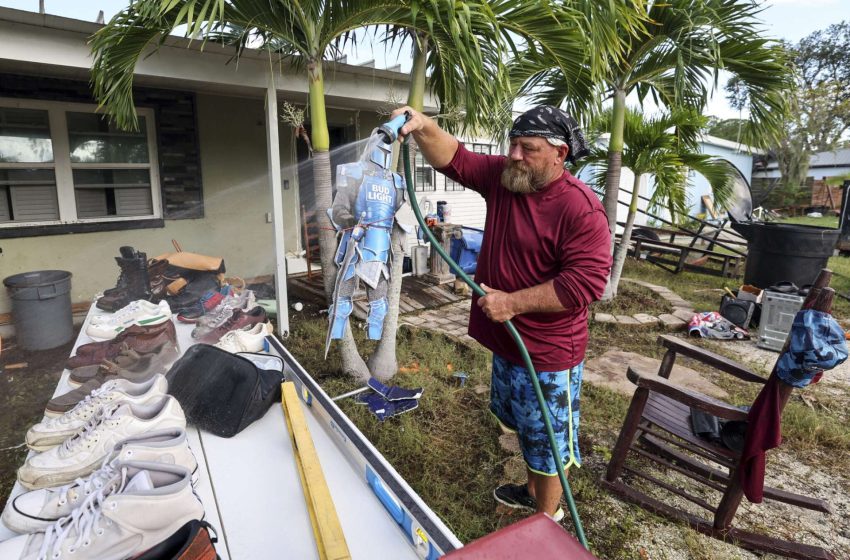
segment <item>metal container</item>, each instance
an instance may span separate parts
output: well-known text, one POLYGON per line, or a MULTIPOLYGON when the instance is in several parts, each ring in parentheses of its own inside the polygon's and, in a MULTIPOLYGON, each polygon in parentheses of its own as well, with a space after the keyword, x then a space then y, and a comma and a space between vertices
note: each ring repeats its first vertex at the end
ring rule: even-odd
POLYGON ((801 308, 804 300, 804 296, 785 294, 768 290, 763 293, 761 317, 759 327, 759 336, 756 346, 775 351, 781 351, 791 329, 795 315, 801 308))

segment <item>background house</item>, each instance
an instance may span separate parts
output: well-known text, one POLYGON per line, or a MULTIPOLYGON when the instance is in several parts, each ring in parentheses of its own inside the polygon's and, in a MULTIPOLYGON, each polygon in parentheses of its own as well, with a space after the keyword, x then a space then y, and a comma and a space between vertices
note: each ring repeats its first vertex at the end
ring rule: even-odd
MULTIPOLYGON (((307 97, 306 77, 262 51, 246 51, 236 65, 232 50, 209 44, 201 52, 200 45, 174 36, 137 65, 135 95, 142 127, 138 132, 119 131, 97 116, 89 84, 90 57, 86 39, 99 28, 98 24, 0 7, 0 276, 41 269, 64 269, 73 272, 73 302, 90 301, 95 293, 114 284, 118 272, 113 259, 121 245, 131 245, 153 256, 172 250, 172 238, 186 250, 225 257, 228 272, 249 277, 275 272, 274 216, 271 184, 280 184, 282 247, 289 273, 304 271, 302 205, 311 210, 310 165, 302 165, 307 152, 294 141, 291 128, 278 122, 278 102, 304 103, 307 97), (269 166, 269 153, 279 156, 280 167, 269 166)), ((409 76, 393 71, 330 62, 325 74, 333 164, 353 158, 350 143, 365 138, 386 116, 377 112, 394 91, 407 92, 409 76)), ((11 309, 6 291, 0 289, 0 314, 11 309)))
MULTIPOLYGON (((842 187, 850 183, 850 147, 834 151, 820 152, 811 156, 805 187, 805 191, 799 198, 799 203, 804 207, 812 207, 820 209, 837 211, 841 208, 842 192, 842 187), (838 178, 832 181, 826 182, 832 178, 838 178)), ((770 195, 778 186, 781 176, 777 161, 773 158, 763 158, 755 164, 753 175, 753 186, 755 202, 759 205, 769 200, 770 195)))

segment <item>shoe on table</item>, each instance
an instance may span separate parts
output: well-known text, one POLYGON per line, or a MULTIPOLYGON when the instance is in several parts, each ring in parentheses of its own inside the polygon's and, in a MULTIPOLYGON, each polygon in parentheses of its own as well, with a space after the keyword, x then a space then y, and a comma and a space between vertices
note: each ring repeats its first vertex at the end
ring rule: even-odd
POLYGON ((168 395, 159 400, 143 405, 136 405, 118 402, 110 405, 99 415, 91 419, 78 433, 57 446, 28 458, 25 463, 18 471, 18 480, 25 487, 31 490, 64 485, 93 472, 120 441, 149 431, 170 428, 185 429, 186 421, 183 411, 176 399, 168 395))
POLYGON ((192 333, 192 337, 198 339, 219 326, 229 319, 236 309, 240 309, 244 312, 248 312, 256 307, 256 299, 252 290, 245 290, 238 294, 232 294, 228 296, 214 309, 209 313, 198 319, 196 326, 192 333))
POLYGON ((213 545, 218 541, 217 537, 210 535, 211 526, 203 520, 191 520, 166 540, 149 550, 137 560, 157 560, 166 558, 170 560, 220 560, 213 545))
MULTIPOLYGON (((496 488, 493 493, 494 497, 496 501, 511 508, 527 510, 533 512, 537 511, 537 500, 528 493, 527 485, 506 484, 496 488)), ((564 517, 564 510, 559 506, 552 518, 556 521, 561 521, 564 517)))
POLYGON ((96 366, 86 366, 72 370, 67 382, 73 386, 78 386, 98 377, 107 378, 111 376, 116 376, 137 381, 144 381, 150 373, 164 373, 179 356, 179 352, 176 346, 167 340, 159 347, 148 353, 141 354, 130 348, 125 349, 117 356, 111 360, 105 360, 96 366))
POLYGON ((171 429, 146 433, 119 443, 110 455, 105 459, 100 468, 87 477, 78 479, 70 484, 55 488, 48 488, 26 492, 14 498, 7 506, 2 515, 2 522, 7 528, 22 534, 44 531, 51 525, 80 506, 90 494, 108 486, 118 471, 118 463, 130 460, 174 464, 184 467, 191 472, 193 485, 197 482, 198 466, 195 456, 189 448, 185 431, 181 429, 171 429))
POLYGON ((123 378, 109 381, 93 391, 70 410, 60 416, 46 419, 32 426, 26 434, 26 443, 31 450, 42 452, 60 444, 83 428, 89 420, 101 413, 104 407, 119 401, 132 404, 143 405, 167 395, 168 385, 164 375, 157 374, 146 382, 137 384, 123 378))
POLYGON ((219 326, 211 330, 198 339, 199 341, 206 344, 214 344, 220 340, 226 333, 246 327, 251 327, 258 323, 263 323, 267 322, 267 317, 264 309, 259 306, 255 306, 250 312, 245 312, 240 309, 234 309, 232 316, 219 326))
POLYGON ((85 366, 98 364, 105 359, 111 360, 121 352, 126 346, 135 350, 140 353, 151 353, 167 341, 177 345, 176 331, 173 323, 169 320, 158 325, 146 326, 131 326, 119 334, 114 339, 105 341, 91 343, 80 346, 76 351, 76 355, 68 359, 65 365, 66 369, 74 369, 85 366))
POLYGON ((215 346, 232 353, 245 352, 249 352, 254 353, 266 350, 266 337, 273 332, 272 326, 270 322, 258 323, 251 326, 225 333, 215 346))
POLYGON ((144 553, 166 540, 189 521, 203 518, 203 506, 193 491, 188 469, 175 465, 132 461, 117 463, 116 474, 107 485, 91 493, 71 515, 62 518, 42 532, 19 536, 0 543, 0 557, 4 560, 36 560, 48 558, 74 558, 77 551, 82 559, 115 560, 152 558, 144 553))
POLYGON ((218 290, 211 290, 204 295, 196 304, 183 308, 177 311, 177 317, 178 321, 186 323, 196 323, 201 317, 214 310, 225 298, 225 294, 218 290))
POLYGON ((92 317, 85 333, 92 338, 109 340, 114 338, 129 327, 134 325, 141 326, 157 325, 169 320, 172 314, 168 303, 164 300, 156 304, 151 303, 144 300, 139 300, 131 303, 112 315, 92 317))

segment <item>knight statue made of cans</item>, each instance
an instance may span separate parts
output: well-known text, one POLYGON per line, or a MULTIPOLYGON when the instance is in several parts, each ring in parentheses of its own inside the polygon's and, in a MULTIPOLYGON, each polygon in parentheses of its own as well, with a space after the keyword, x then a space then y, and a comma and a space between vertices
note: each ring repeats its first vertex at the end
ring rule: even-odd
POLYGON ((391 170, 392 148, 390 144, 372 140, 358 162, 338 165, 336 172, 336 193, 329 213, 334 226, 341 236, 335 259, 338 269, 329 316, 330 322, 326 340, 325 358, 332 339, 342 339, 353 307, 352 298, 360 279, 364 282, 369 304, 367 323, 368 339, 380 340, 388 307, 387 295, 391 268, 391 235, 397 211, 405 202, 405 183, 403 177, 391 170))

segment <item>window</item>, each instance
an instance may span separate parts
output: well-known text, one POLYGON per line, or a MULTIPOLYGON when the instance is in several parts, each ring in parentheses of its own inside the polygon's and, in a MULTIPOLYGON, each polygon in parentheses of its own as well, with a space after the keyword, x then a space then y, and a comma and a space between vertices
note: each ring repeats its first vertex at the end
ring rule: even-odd
POLYGON ((160 217, 159 190, 155 151, 153 113, 152 109, 139 109, 139 131, 121 131, 112 125, 90 105, 28 100, 0 100, 0 228, 57 223, 112 221, 160 217))
POLYGON ((427 164, 421 154, 417 152, 415 156, 415 191, 421 192, 436 191, 435 178, 435 172, 433 168, 427 164))
MULTIPOLYGON (((472 143, 467 147, 474 153, 492 155, 494 146, 489 144, 472 143)), ((452 179, 446 178, 445 185, 445 190, 448 192, 455 192, 464 191, 465 187, 452 179)))
POLYGON ((449 192, 458 191, 464 191, 465 187, 459 183, 447 177, 445 181, 445 190, 449 192))

